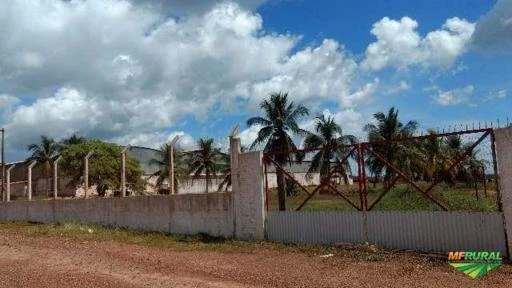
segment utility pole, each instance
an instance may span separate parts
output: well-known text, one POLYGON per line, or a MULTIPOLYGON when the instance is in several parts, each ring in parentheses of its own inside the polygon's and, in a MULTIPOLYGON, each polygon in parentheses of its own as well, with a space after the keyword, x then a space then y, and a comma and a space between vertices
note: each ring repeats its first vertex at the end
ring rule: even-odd
POLYGON ((174 146, 178 141, 180 138, 179 134, 173 138, 169 145, 168 154, 168 166, 169 164, 168 171, 169 173, 168 178, 169 176, 168 183, 168 187, 169 193, 170 195, 175 194, 174 183, 174 146))

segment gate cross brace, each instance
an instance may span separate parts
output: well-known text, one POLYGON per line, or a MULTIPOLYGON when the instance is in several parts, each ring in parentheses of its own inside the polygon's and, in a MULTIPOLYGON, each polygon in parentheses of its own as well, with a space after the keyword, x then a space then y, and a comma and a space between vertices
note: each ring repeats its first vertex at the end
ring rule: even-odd
POLYGON ((447 207, 430 194, 427 193, 417 185, 409 178, 393 165, 382 156, 378 153, 372 150, 365 147, 364 149, 365 149, 371 154, 380 160, 391 170, 396 173, 418 191, 425 197, 433 202, 441 208, 442 210, 447 211, 447 207))

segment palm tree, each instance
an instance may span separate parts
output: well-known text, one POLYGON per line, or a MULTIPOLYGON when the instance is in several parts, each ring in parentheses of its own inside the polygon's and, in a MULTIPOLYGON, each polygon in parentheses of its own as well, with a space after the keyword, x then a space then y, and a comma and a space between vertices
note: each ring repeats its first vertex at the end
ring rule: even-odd
POLYGON ((226 153, 220 153, 219 157, 219 161, 217 164, 217 170, 222 176, 223 177, 221 181, 218 186, 218 190, 219 192, 223 190, 227 191, 230 186, 232 185, 231 176, 231 174, 230 155, 226 153))
MULTIPOLYGON (((416 121, 408 121, 405 125, 399 120, 398 111, 395 107, 391 107, 387 114, 380 112, 373 114, 377 124, 367 124, 364 129, 368 134, 368 138, 370 142, 375 141, 391 140, 404 137, 412 136, 418 125, 416 121)), ((374 145, 373 150, 382 155, 392 164, 397 167, 406 168, 405 166, 410 166, 415 160, 411 158, 416 152, 414 147, 408 143, 403 142, 399 143, 393 143, 389 142, 382 145, 374 145)), ((388 185, 394 175, 391 170, 385 168, 385 166, 380 160, 374 157, 369 157, 366 162, 369 168, 375 176, 380 176, 385 169, 385 181, 388 185)))
MULTIPOLYGON (((247 126, 262 126, 258 133, 257 137, 249 148, 252 150, 258 146, 264 144, 264 152, 268 152, 272 150, 296 150, 296 146, 291 138, 293 134, 307 136, 308 132, 300 128, 297 122, 303 117, 309 114, 308 109, 302 105, 295 106, 293 102, 288 102, 288 93, 275 93, 270 95, 270 99, 265 100, 261 102, 260 107, 264 112, 265 117, 253 117, 247 120, 247 126)), ((283 172, 276 168, 277 183, 278 187, 279 209, 282 211, 286 210, 286 186, 283 172)), ((285 164, 290 158, 289 153, 278 153, 273 156, 275 161, 280 164, 285 164)))
POLYGON ((216 178, 217 172, 218 164, 220 160, 221 154, 220 148, 216 148, 214 145, 214 141, 211 137, 206 139, 198 139, 197 145, 199 149, 194 151, 191 151, 189 155, 189 173, 193 173, 193 179, 201 179, 204 174, 206 186, 206 193, 210 192, 209 191, 209 186, 212 182, 212 178, 216 178))
POLYGON ((49 178, 54 160, 58 154, 59 149, 58 145, 52 137, 41 136, 41 142, 38 144, 32 144, 27 147, 31 154, 31 156, 26 160, 31 161, 35 160, 39 163, 43 165, 43 176, 46 180, 46 193, 48 197, 50 183, 49 178))
MULTIPOLYGON (((161 187, 164 181, 168 180, 169 170, 169 151, 170 147, 169 143, 164 143, 166 144, 161 145, 157 153, 157 157, 151 159, 150 164, 159 166, 159 170, 154 173, 151 177, 157 177, 156 182, 156 187, 161 187)), ((174 148, 174 191, 178 194, 179 180, 184 178, 186 176, 187 172, 184 165, 184 161, 185 153, 181 150, 174 148)))
MULTIPOLYGON (((323 148, 316 153, 313 157, 308 173, 320 172, 320 182, 323 182, 329 173, 331 167, 331 163, 335 160, 336 156, 341 156, 337 158, 343 158, 343 156, 336 154, 342 154, 346 153, 346 149, 335 148, 335 145, 340 145, 353 144, 357 142, 357 138, 352 135, 343 135, 342 129, 335 121, 333 117, 329 116, 327 118, 323 115, 321 115, 316 117, 315 133, 312 133, 306 137, 304 143, 305 149, 316 148, 323 148)), ((346 184, 348 183, 346 172, 348 165, 340 162, 339 170, 346 184)))
POLYGON ((80 144, 85 142, 88 140, 84 137, 76 135, 78 134, 73 134, 73 135, 60 141, 60 145, 65 146, 77 144, 80 144))

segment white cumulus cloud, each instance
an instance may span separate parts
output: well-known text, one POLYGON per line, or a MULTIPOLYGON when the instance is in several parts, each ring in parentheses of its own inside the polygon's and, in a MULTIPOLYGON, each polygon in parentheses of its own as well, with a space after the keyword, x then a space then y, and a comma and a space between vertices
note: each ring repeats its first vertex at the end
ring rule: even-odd
POLYGON ((467 86, 446 91, 439 88, 433 88, 435 93, 432 97, 436 103, 443 106, 456 105, 465 103, 469 100, 471 95, 473 94, 474 88, 472 85, 467 85, 467 86))
MULTIPOLYGON (((18 0, 0 7, 0 93, 17 97, 24 95, 34 96, 34 102, 17 106, 4 117, 4 126, 14 129, 9 139, 11 147, 24 147, 44 133, 57 138, 67 136, 70 132, 111 139, 121 139, 125 135, 148 135, 173 128, 183 117, 191 115, 200 119, 207 119, 210 111, 231 105, 239 100, 248 102, 253 107, 271 92, 289 92, 295 102, 318 103, 324 99, 342 102, 353 93, 352 82, 357 72, 357 64, 336 41, 330 40, 295 51, 300 36, 264 32, 261 15, 249 10, 261 1, 246 1, 240 5, 225 1, 194 8, 184 17, 169 16, 165 10, 154 9, 159 2, 112 0, 64 1, 18 0)), ((174 1, 180 5, 189 5, 184 1, 174 1)), ((355 97, 351 102, 356 103, 360 97, 355 97)))
POLYGON ((451 66, 457 58, 467 50, 467 45, 473 33, 475 25, 465 20, 455 17, 446 20, 441 29, 429 32, 424 38, 417 31, 418 25, 417 21, 409 17, 404 17, 399 20, 390 19, 389 17, 385 17, 374 24, 371 33, 378 39, 367 47, 366 56, 361 65, 364 69, 373 70, 379 70, 389 66, 399 69, 405 69, 412 65, 419 65, 425 67, 435 67, 446 68, 451 66))

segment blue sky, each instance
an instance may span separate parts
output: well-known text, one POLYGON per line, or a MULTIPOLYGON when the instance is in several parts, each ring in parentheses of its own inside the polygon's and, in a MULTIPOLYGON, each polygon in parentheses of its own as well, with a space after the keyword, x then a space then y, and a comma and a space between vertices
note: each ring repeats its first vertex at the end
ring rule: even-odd
MULTIPOLYGON (((406 81, 411 88, 395 95, 386 95, 386 91, 377 91, 369 104, 362 106, 358 110, 367 115, 395 106, 399 108, 405 120, 413 119, 418 120, 424 129, 441 127, 446 129, 453 125, 465 125, 469 123, 490 122, 501 118, 501 124, 509 117, 512 104, 511 96, 497 99, 495 95, 504 90, 508 94, 512 87, 512 59, 510 54, 502 53, 481 53, 477 51, 469 51, 456 60, 453 66, 441 69, 425 69, 414 67, 404 71, 389 68, 371 75, 390 85, 406 81), (447 91, 471 85, 475 88, 468 103, 454 106, 442 106, 435 103, 428 88, 435 84, 447 91)), ((263 18, 263 30, 272 33, 300 35, 301 39, 295 50, 320 43, 326 38, 334 39, 343 45, 357 59, 363 59, 368 44, 376 40, 370 31, 374 23, 386 16, 395 19, 408 16, 420 23, 417 31, 422 35, 439 28, 448 18, 457 17, 476 22, 495 5, 496 1, 461 0, 411 1, 295 1, 291 1, 272 1, 261 6, 256 10, 263 18)), ((201 129, 194 137, 206 136, 212 128, 227 132, 234 122, 244 123, 246 118, 254 114, 242 113, 238 115, 217 120, 213 126, 204 127, 203 123, 189 119, 191 124, 201 129)), ((333 111, 344 108, 334 103, 326 103, 325 107, 333 111)))
MULTIPOLYGON (((0 27, 4 27, 0 49, 0 111, 7 134, 7 161, 18 160, 27 155, 25 147, 43 134, 59 139, 74 133, 124 144, 156 147, 178 134, 183 136, 182 145, 190 148, 199 137, 212 137, 225 146, 227 134, 236 123, 242 124, 242 142, 251 143, 257 130, 245 127, 246 118, 259 114, 258 103, 273 91, 289 92, 292 101, 310 106, 312 117, 319 113, 329 113, 344 127, 345 132, 363 136, 362 127, 371 120, 371 114, 397 106, 404 121, 416 119, 424 129, 500 119, 503 124, 510 115, 512 84, 512 1, 443 0, 425 1, 374 1, 244 0, 233 2, 220 1, 98 0, 55 2, 18 0, 0 7, 0 27)), ((312 119, 304 119, 300 124, 306 128, 312 128, 312 119)))

